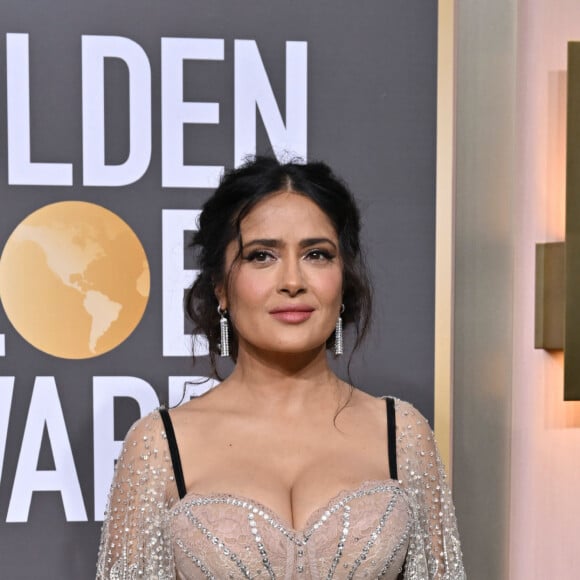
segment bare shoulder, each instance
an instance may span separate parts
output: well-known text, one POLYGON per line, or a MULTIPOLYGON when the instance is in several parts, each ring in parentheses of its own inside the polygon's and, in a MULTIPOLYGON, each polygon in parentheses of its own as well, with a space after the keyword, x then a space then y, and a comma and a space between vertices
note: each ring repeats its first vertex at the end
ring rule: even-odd
POLYGON ((374 401, 379 401, 380 399, 357 387, 352 387, 352 400, 358 402, 356 403, 362 404, 366 403, 368 404, 374 401))
POLYGON ((358 425, 365 426, 371 432, 379 430, 381 433, 386 427, 386 407, 384 399, 377 397, 355 387, 345 408, 348 415, 354 419, 358 425))
POLYGON ((221 384, 209 391, 186 402, 176 407, 169 409, 169 413, 178 443, 186 439, 191 440, 195 440, 197 435, 206 437, 217 426, 227 409, 227 400, 223 395, 221 384))
POLYGON ((224 406, 224 383, 221 383, 200 395, 193 397, 188 401, 170 409, 171 418, 177 420, 182 420, 191 415, 201 415, 215 411, 219 411, 224 406))

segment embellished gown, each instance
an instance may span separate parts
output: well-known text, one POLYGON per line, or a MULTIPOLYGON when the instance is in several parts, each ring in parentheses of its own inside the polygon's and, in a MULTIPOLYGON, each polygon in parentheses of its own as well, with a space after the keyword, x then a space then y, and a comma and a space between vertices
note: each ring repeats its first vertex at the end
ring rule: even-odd
POLYGON ((453 505, 444 470, 428 422, 409 404, 396 399, 396 420, 391 419, 392 439, 390 463, 397 466, 385 480, 363 482, 355 489, 345 490, 312 513, 303 529, 298 530, 267 507, 250 498, 218 493, 207 495, 183 492, 176 494, 181 478, 178 459, 175 473, 168 438, 173 436, 157 411, 138 421, 129 432, 116 468, 101 538, 96 580, 169 579, 189 580, 206 579, 227 580, 250 578, 298 580, 380 578, 387 580, 464 580, 465 576, 453 505))

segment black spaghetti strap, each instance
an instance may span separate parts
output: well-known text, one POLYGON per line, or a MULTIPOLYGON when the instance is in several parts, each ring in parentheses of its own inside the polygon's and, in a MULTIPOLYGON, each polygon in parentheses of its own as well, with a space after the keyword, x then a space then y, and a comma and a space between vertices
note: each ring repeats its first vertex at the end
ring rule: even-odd
POLYGON ((179 497, 181 499, 186 495, 186 491, 184 479, 180 457, 176 439, 171 419, 168 410, 164 407, 160 407, 159 412, 163 421, 164 426, 170 452, 175 479, 178 491, 179 497))
POLYGON ((388 454, 390 477, 394 480, 398 480, 396 449, 396 424, 395 401, 393 397, 386 397, 387 415, 388 454))

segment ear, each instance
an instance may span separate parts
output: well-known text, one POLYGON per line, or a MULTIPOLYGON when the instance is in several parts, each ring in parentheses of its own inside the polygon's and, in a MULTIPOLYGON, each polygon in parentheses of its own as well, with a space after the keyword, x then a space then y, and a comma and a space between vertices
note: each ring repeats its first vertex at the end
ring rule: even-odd
POLYGON ((214 286, 214 293, 219 306, 221 310, 227 310, 227 298, 223 282, 214 286))

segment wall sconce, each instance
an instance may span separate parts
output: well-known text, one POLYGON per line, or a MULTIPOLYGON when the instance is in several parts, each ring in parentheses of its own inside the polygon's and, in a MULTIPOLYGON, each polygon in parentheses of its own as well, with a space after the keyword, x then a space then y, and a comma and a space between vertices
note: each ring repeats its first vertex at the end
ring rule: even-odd
POLYGON ((535 348, 550 350, 564 350, 564 401, 580 401, 580 42, 568 42, 567 120, 566 169, 566 211, 565 242, 537 244, 536 249, 535 348))

